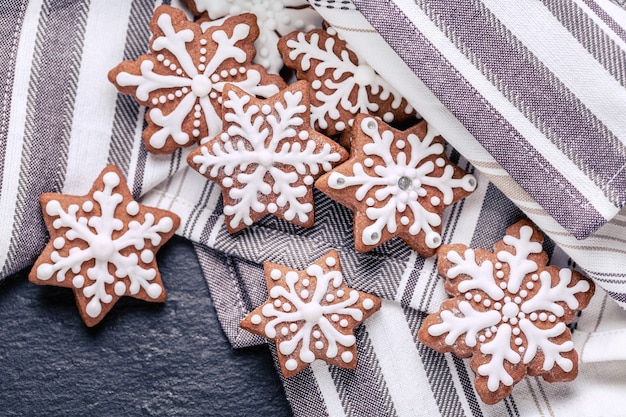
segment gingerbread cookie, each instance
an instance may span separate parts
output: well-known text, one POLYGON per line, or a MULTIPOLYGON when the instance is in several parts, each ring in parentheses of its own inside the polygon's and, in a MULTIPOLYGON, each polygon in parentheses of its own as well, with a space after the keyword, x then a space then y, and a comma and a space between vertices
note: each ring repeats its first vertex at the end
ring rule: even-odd
POLYGON ((423 121, 405 131, 396 130, 379 119, 363 114, 356 117, 354 126, 350 159, 316 181, 316 187, 333 199, 353 210, 355 249, 360 252, 366 252, 397 236, 426 258, 432 256, 441 244, 442 214, 445 208, 472 192, 476 186, 476 178, 451 163, 444 152, 444 141, 434 130, 423 121))
POLYGON ((258 99, 233 85, 226 86, 223 93, 223 110, 224 132, 203 144, 189 155, 188 162, 190 166, 222 187, 226 227, 232 233, 239 231, 269 213, 304 227, 311 227, 314 221, 312 188, 314 179, 347 158, 347 152, 339 145, 310 127, 308 84, 304 81, 296 83, 267 100, 258 99))
POLYGON ((310 31, 321 26, 321 16, 304 0, 277 1, 273 0, 184 0, 194 14, 203 16, 198 21, 201 25, 203 30, 213 25, 217 21, 227 16, 232 16, 244 13, 253 13, 257 18, 260 33, 258 38, 255 42, 257 53, 253 62, 260 64, 272 73, 278 73, 283 67, 283 61, 276 45, 280 37, 296 30, 310 31))
POLYGON ((493 253, 483 249, 470 249, 463 244, 443 245, 438 252, 438 271, 445 280, 445 289, 453 298, 444 302, 439 312, 428 316, 419 331, 418 336, 421 342, 440 352, 452 352, 463 358, 472 357, 471 366, 476 374, 475 387, 483 401, 489 404, 494 404, 510 394, 514 385, 527 375, 541 376, 548 382, 573 380, 577 375, 578 354, 575 350, 567 324, 572 322, 577 312, 587 306, 594 292, 594 283, 577 272, 547 265, 548 257, 542 248, 543 238, 528 220, 523 220, 509 227, 503 239, 495 244, 493 253))
POLYGON ((259 33, 254 14, 246 14, 226 19, 222 25, 212 27, 203 33, 199 25, 189 21, 181 10, 165 5, 157 8, 150 24, 152 35, 149 54, 143 55, 135 61, 124 61, 109 72, 108 78, 123 93, 133 95, 138 103, 149 107, 146 113, 147 126, 143 133, 146 148, 153 153, 170 153, 180 147, 192 145, 207 136, 214 136, 221 131, 221 92, 227 83, 235 84, 252 94, 262 97, 270 97, 286 85, 280 76, 267 74, 264 68, 251 62, 255 54, 254 42, 259 33))
POLYGON ((387 123, 398 122, 415 117, 415 112, 399 92, 380 76, 365 62, 339 37, 333 28, 325 30, 319 29, 306 32, 294 32, 280 39, 279 48, 286 66, 296 70, 296 75, 299 80, 308 80, 311 84, 311 116, 315 128, 329 135, 342 134, 342 144, 349 144, 350 131, 356 115, 362 113, 380 116, 387 123))
POLYGON ((164 210, 143 206, 134 200, 118 169, 112 165, 104 169, 86 196, 75 196, 53 193, 42 194, 40 198, 44 219, 50 234, 50 240, 30 272, 29 280, 36 284, 71 288, 74 292, 81 316, 86 325, 91 327, 99 323, 120 297, 129 296, 147 301, 162 302, 166 296, 155 258, 156 251, 174 234, 180 222, 178 216, 164 210))
POLYGON ((352 289, 345 285, 337 251, 332 250, 305 270, 299 271, 273 263, 265 263, 264 268, 269 298, 264 304, 253 311, 239 324, 244 329, 267 338, 275 340, 281 372, 286 377, 290 377, 300 372, 317 358, 342 368, 355 369, 357 362, 356 339, 353 333, 356 327, 381 307, 381 301, 375 296, 352 289))

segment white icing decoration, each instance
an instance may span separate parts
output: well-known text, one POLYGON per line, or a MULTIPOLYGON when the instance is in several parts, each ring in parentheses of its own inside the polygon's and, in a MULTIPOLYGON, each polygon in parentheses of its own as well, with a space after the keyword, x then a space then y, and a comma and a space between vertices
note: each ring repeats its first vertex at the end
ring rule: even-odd
POLYGON ((447 165, 440 177, 429 176, 435 169, 432 161, 422 162, 430 156, 444 153, 444 147, 439 143, 432 143, 437 133, 430 128, 422 141, 416 134, 408 134, 405 141, 406 149, 395 157, 392 153, 393 144, 396 139, 391 130, 384 130, 381 135, 375 118, 364 118, 361 123, 361 129, 372 140, 363 146, 364 154, 381 158, 384 163, 370 168, 356 162, 352 167, 352 175, 348 176, 333 171, 328 178, 329 187, 338 190, 353 186, 358 186, 355 192, 355 198, 359 201, 374 199, 383 205, 379 207, 368 207, 365 211, 365 215, 372 223, 363 229, 360 239, 366 245, 377 245, 385 228, 390 233, 395 233, 398 226, 396 220, 398 213, 409 214, 408 232, 413 236, 422 231, 426 234, 425 242, 429 248, 436 248, 442 244, 441 236, 433 228, 441 225, 442 219, 438 213, 429 211, 418 199, 427 192, 421 185, 432 186, 442 193, 441 204, 450 205, 453 201, 454 188, 462 188, 470 192, 476 187, 469 184, 469 179, 475 178, 469 174, 459 179, 453 179, 454 169, 452 165, 447 165))
MULTIPOLYGON (((315 68, 315 78, 322 77, 327 70, 332 70, 332 78, 323 79, 324 86, 331 92, 327 94, 321 91, 315 91, 315 97, 319 103, 311 106, 311 121, 324 130, 329 128, 332 121, 347 120, 346 114, 354 116, 359 113, 376 114, 380 113, 380 106, 376 101, 380 100, 384 101, 392 99, 391 104, 392 109, 402 111, 407 114, 413 113, 413 108, 404 101, 402 95, 380 76, 361 58, 347 46, 337 54, 333 49, 340 38, 320 30, 307 33, 298 33, 295 39, 288 40, 286 44, 289 49, 289 58, 294 61, 301 56, 300 66, 303 71, 308 71, 312 69, 311 62, 319 62, 315 68), (357 62, 353 62, 350 58, 349 50, 357 57, 357 62)), ((337 131, 343 131, 346 127, 345 123, 332 123, 337 131)), ((387 122, 391 122, 394 117, 393 113, 381 114, 387 122)), ((353 117, 348 120, 349 124, 353 121, 353 117)))
MULTIPOLYGON (((207 12, 211 20, 215 20, 243 13, 250 12, 256 15, 260 34, 254 45, 258 52, 254 62, 264 66, 269 72, 278 73, 283 66, 282 58, 277 47, 279 36, 284 36, 295 30, 303 30, 308 31, 321 26, 321 16, 309 6, 306 0, 195 0, 196 9, 200 12, 207 12)), ((213 22, 205 22, 201 25, 204 31, 212 26, 213 22)))
MULTIPOLYGON (((181 92, 175 107, 170 113, 164 114, 160 107, 149 108, 149 115, 152 122, 159 127, 149 138, 150 145, 157 149, 163 148, 168 138, 172 138, 176 144, 183 146, 193 140, 188 133, 183 130, 183 123, 198 105, 202 116, 195 116, 208 130, 208 136, 212 137, 218 134, 222 129, 221 111, 216 99, 209 99, 210 93, 217 92, 216 97, 220 96, 226 83, 232 83, 253 94, 267 98, 280 90, 275 84, 260 85, 262 76, 258 70, 250 68, 245 73, 245 77, 234 77, 227 72, 218 72, 225 62, 230 65, 234 61, 243 64, 246 60, 246 53, 235 44, 246 39, 250 33, 249 24, 237 23, 230 38, 224 30, 215 30, 209 37, 216 48, 205 64, 197 65, 189 51, 195 48, 198 41, 193 31, 188 29, 176 30, 169 14, 165 13, 159 15, 156 22, 163 35, 155 36, 151 46, 154 51, 167 51, 172 54, 176 65, 172 69, 168 60, 154 62, 148 59, 141 61, 139 75, 120 71, 115 80, 120 87, 136 86, 135 96, 142 101, 148 101, 150 97, 164 90, 176 89, 181 92), (183 74, 177 71, 178 66, 184 70, 183 74), (162 67, 155 70, 157 65, 162 67)), ((160 96, 159 101, 164 104, 167 100, 166 96, 160 96)))
POLYGON ((568 269, 560 269, 558 273, 559 281, 552 287, 552 277, 547 270, 540 270, 537 264, 527 259, 528 255, 541 252, 541 245, 531 240, 533 229, 529 226, 522 226, 519 239, 507 234, 502 241, 515 248, 516 255, 501 251, 496 254, 500 262, 507 263, 508 268, 502 269, 502 265, 496 265, 501 271, 508 270, 508 275, 503 282, 494 276, 494 265, 488 259, 478 266, 474 250, 466 249, 462 256, 455 251, 448 251, 447 258, 453 265, 447 271, 447 279, 454 280, 461 276, 465 279, 456 285, 460 293, 458 308, 453 311, 445 310, 440 312, 441 323, 432 324, 427 331, 433 337, 444 335, 445 344, 452 345, 465 333, 464 343, 469 347, 478 346, 480 353, 489 357, 489 361, 478 368, 478 374, 488 377, 488 389, 495 392, 501 383, 509 387, 514 383, 513 379, 506 371, 504 360, 516 365, 522 358, 524 364, 529 364, 536 356, 539 350, 543 355, 543 370, 550 371, 556 364, 567 373, 573 369, 572 361, 561 354, 572 350, 574 346, 571 340, 558 344, 550 340, 561 336, 568 329, 563 322, 557 322, 557 317, 564 317, 568 311, 574 311, 580 307, 576 294, 587 292, 591 287, 587 280, 581 280, 571 287, 572 271, 568 269), (520 346, 517 352, 511 349, 511 343, 519 345, 527 340, 527 347, 520 346), (525 290, 517 292, 520 287, 531 289, 538 286, 538 290, 532 295, 525 290), (477 290, 481 293, 481 297, 473 296, 477 290), (493 310, 484 310, 492 305, 493 310))
POLYGON ((338 302, 323 302, 331 289, 341 286, 343 281, 343 276, 341 272, 335 270, 326 272, 318 265, 311 265, 306 269, 307 274, 316 278, 315 288, 311 288, 311 298, 307 300, 302 299, 294 287, 300 279, 297 274, 286 276, 286 288, 279 286, 272 287, 269 292, 271 298, 283 297, 294 306, 294 311, 288 313, 275 309, 272 304, 264 305, 261 312, 264 317, 272 319, 264 326, 265 337, 274 338, 277 333, 276 328, 284 323, 290 323, 292 333, 292 337, 279 343, 278 350, 284 355, 291 355, 300 346, 299 360, 305 363, 311 363, 316 358, 310 348, 311 338, 318 339, 323 337, 326 344, 324 355, 328 358, 335 358, 338 354, 338 345, 348 348, 353 346, 356 341, 354 335, 340 333, 329 320, 338 321, 340 316, 344 317, 348 316, 359 322, 363 319, 363 312, 355 307, 359 302, 360 298, 358 291, 351 290, 348 298, 338 302))
MULTIPOLYGON (((108 304, 113 300, 112 295, 107 292, 106 284, 113 284, 117 278, 127 278, 130 282, 129 293, 134 296, 143 288, 148 296, 155 299, 161 295, 163 289, 159 284, 151 282, 155 278, 157 270, 153 267, 146 268, 139 263, 140 258, 135 252, 125 256, 121 253, 125 248, 132 247, 136 250, 142 250, 148 241, 153 246, 159 245, 162 239, 161 234, 170 232, 173 227, 173 219, 164 216, 156 223, 153 213, 146 213, 142 221, 132 220, 127 225, 128 229, 114 239, 112 235, 124 228, 124 223, 115 216, 116 208, 122 203, 123 195, 113 192, 122 179, 114 172, 107 172, 102 178, 104 188, 94 192, 91 199, 100 206, 101 215, 88 217, 78 215, 79 205, 71 204, 65 211, 58 200, 50 200, 45 208, 47 214, 56 218, 53 223, 54 229, 69 228, 64 233, 64 246, 78 240, 87 243, 85 250, 75 246, 69 249, 67 256, 56 255, 50 259, 54 262, 40 264, 36 272, 38 280, 47 280, 55 276, 58 281, 64 281, 68 272, 77 273, 81 270, 83 264, 93 260, 94 266, 87 269, 86 273, 87 283, 84 277, 75 276, 71 283, 77 288, 82 288, 84 296, 90 299, 85 310, 90 317, 97 317, 102 310, 102 303, 108 304), (115 270, 114 276, 109 271, 109 265, 113 265, 115 270)), ((118 284, 114 284, 114 290, 118 296, 121 288, 118 284)))
POLYGON ((226 134, 230 137, 230 141, 215 141, 211 147, 202 145, 192 159, 199 173, 215 178, 223 173, 228 176, 236 175, 238 184, 228 189, 228 194, 233 202, 224 205, 224 212, 231 227, 236 229, 242 222, 247 225, 253 222, 252 214, 263 212, 267 206, 260 200, 267 200, 268 195, 276 196, 276 205, 283 210, 283 216, 290 221, 296 218, 302 223, 307 222, 313 210, 312 203, 302 201, 310 188, 303 185, 294 185, 298 178, 313 175, 332 169, 332 164, 341 160, 341 154, 333 150, 330 141, 319 145, 312 139, 301 140, 295 130, 304 126, 303 114, 307 109, 303 102, 303 93, 295 89, 283 92, 283 99, 276 102, 273 107, 274 113, 267 115, 263 114, 258 106, 249 104, 251 100, 250 96, 245 94, 241 96, 234 90, 229 91, 228 98, 224 103, 224 117, 230 124, 226 134), (240 172, 253 167, 249 172, 240 172))

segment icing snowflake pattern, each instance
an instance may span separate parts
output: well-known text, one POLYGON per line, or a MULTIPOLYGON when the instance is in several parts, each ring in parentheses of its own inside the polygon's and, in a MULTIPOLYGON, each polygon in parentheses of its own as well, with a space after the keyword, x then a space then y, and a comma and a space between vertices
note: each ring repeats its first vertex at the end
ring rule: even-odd
POLYGON ((37 283, 71 287, 79 296, 79 304, 86 302, 81 313, 91 320, 99 321, 119 297, 126 295, 162 302, 166 296, 156 266, 154 253, 175 231, 179 222, 178 217, 162 210, 146 208, 134 201, 118 170, 109 165, 102 173, 87 197, 73 197, 56 194, 43 194, 41 202, 51 236, 51 241, 33 269, 31 280, 37 283))
POLYGON ((547 256, 542 248, 542 237, 529 221, 522 221, 508 229, 504 239, 496 244, 494 253, 470 249, 463 245, 446 245, 440 249, 440 274, 446 277, 446 291, 458 295, 442 304, 441 312, 428 316, 419 334, 420 341, 435 348, 440 342, 446 351, 452 351, 463 357, 474 355, 471 365, 476 373, 476 385, 480 388, 486 387, 488 394, 481 394, 485 402, 494 403, 510 394, 513 385, 527 374, 543 376, 546 381, 566 381, 576 378, 577 355, 566 323, 572 322, 577 310, 585 308, 594 291, 593 283, 575 271, 546 266, 547 256))
POLYGON ((124 61, 109 73, 109 79, 124 93, 133 94, 138 102, 149 107, 146 116, 149 125, 143 133, 147 149, 156 153, 170 153, 179 147, 188 146, 207 136, 215 136, 221 129, 221 93, 226 83, 234 83, 252 94, 267 97, 277 93, 285 84, 280 77, 267 74, 263 67, 250 63, 255 52, 253 42, 259 32, 253 15, 247 14, 226 19, 223 25, 213 27, 203 34, 199 25, 188 21, 182 11, 165 5, 157 9, 151 22, 152 40, 150 45, 151 53, 142 56, 136 61, 124 61))
POLYGON ((431 256, 442 243, 441 235, 442 213, 444 208, 473 191, 477 185, 474 175, 464 173, 461 169, 451 164, 445 155, 443 141, 431 127, 427 127, 425 135, 421 130, 427 124, 423 122, 404 132, 393 129, 375 118, 361 114, 356 120, 357 127, 353 136, 353 154, 348 161, 319 180, 316 185, 331 197, 344 197, 349 193, 354 199, 352 206, 356 207, 357 217, 366 219, 367 226, 355 233, 355 246, 358 251, 366 251, 396 235, 400 237, 424 256, 431 256))
POLYGON ((204 175, 218 182, 223 188, 224 212, 229 230, 233 233, 251 224, 268 212, 300 226, 310 227, 313 223, 313 200, 311 188, 315 178, 347 158, 347 153, 336 143, 310 128, 308 121, 309 114, 308 89, 306 82, 297 82, 281 92, 279 96, 265 100, 256 99, 234 86, 228 86, 224 93, 224 121, 225 131, 191 153, 188 159, 190 165, 204 175))
POLYGON ((284 375, 288 377, 296 374, 318 358, 338 366, 353 369, 356 365, 356 339, 353 333, 355 327, 380 308, 380 300, 373 296, 347 287, 344 283, 337 251, 332 251, 303 271, 286 270, 278 265, 267 263, 265 267, 269 298, 267 302, 249 314, 242 323, 243 328, 270 339, 276 339, 280 364, 284 375))
POLYGON ((298 32, 282 38, 279 47, 286 65, 296 70, 298 79, 305 79, 311 82, 312 92, 312 103, 311 110, 314 126, 330 135, 349 132, 356 115, 362 113, 379 116, 387 123, 405 120, 415 116, 415 112, 398 91, 379 75, 342 40, 338 36, 333 28, 326 31, 319 29, 307 32, 298 32))
POLYGON ((213 21, 220 19, 226 16, 232 16, 248 12, 256 15, 260 33, 255 45, 257 52, 254 62, 260 64, 272 73, 278 73, 283 66, 283 60, 278 50, 277 45, 280 36, 286 35, 295 30, 309 31, 321 26, 321 16, 304 0, 189 0, 188 2, 194 12, 199 13, 206 12, 210 21, 201 23, 203 30, 214 25, 213 21))

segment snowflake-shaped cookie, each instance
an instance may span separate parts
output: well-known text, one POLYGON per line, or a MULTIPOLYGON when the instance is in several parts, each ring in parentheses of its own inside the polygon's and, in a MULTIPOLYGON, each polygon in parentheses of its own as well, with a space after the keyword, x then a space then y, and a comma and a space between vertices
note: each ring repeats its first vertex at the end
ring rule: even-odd
POLYGON ((189 155, 188 164, 223 187, 224 213, 228 230, 233 233, 245 228, 268 212, 300 226, 311 227, 314 220, 312 186, 315 178, 347 158, 347 152, 339 145, 310 127, 308 84, 304 81, 295 83, 275 96, 265 100, 258 99, 233 85, 225 86, 223 103, 224 132, 201 146, 189 155))
POLYGON ((366 252, 396 236, 400 238, 425 257, 432 256, 441 244, 442 216, 445 207, 457 201, 472 192, 476 186, 476 178, 451 163, 444 153, 444 140, 424 121, 405 131, 400 131, 371 116, 359 115, 355 120, 350 159, 320 178, 315 186, 333 199, 352 209, 355 214, 354 227, 355 249, 360 252, 366 252))
POLYGON ((280 36, 286 35, 296 30, 308 31, 320 27, 322 19, 320 15, 310 6, 306 0, 185 0, 194 14, 198 15, 205 13, 210 21, 205 21, 204 17, 199 20, 203 29, 212 26, 214 21, 230 16, 238 15, 242 13, 253 13, 257 18, 260 33, 255 45, 257 52, 254 62, 264 66, 270 73, 278 73, 283 66, 283 60, 278 50, 277 45, 280 36))
POLYGON ((552 266, 546 266, 548 258, 542 247, 542 236, 529 221, 523 220, 508 228, 503 239, 495 244, 493 253, 482 249, 473 250, 462 244, 443 245, 438 253, 438 271, 445 279, 446 291, 455 298, 443 302, 439 312, 428 316, 418 334, 421 342, 441 352, 451 351, 461 357, 472 357, 471 366, 476 374, 475 384, 477 391, 486 403, 493 404, 510 394, 514 385, 526 375, 541 376, 548 382, 573 380, 577 375, 578 359, 567 324, 573 320, 577 311, 586 307, 594 292, 594 284, 577 272, 552 266))
POLYGON ((30 281, 37 284, 73 288, 81 316, 88 326, 93 326, 101 320, 121 296, 129 296, 148 301, 161 302, 165 300, 165 292, 155 259, 155 252, 176 232, 180 219, 175 214, 162 210, 141 205, 134 200, 118 169, 111 165, 102 171, 87 196, 73 196, 54 193, 43 194, 40 198, 44 219, 50 234, 50 241, 34 265, 29 276, 30 281))
POLYGON ((253 333, 276 341, 278 359, 282 373, 286 377, 290 377, 300 372, 317 358, 342 368, 355 369, 357 361, 356 339, 353 333, 356 327, 381 307, 381 302, 377 297, 350 288, 344 283, 337 251, 333 250, 301 272, 273 263, 265 263, 264 268, 269 298, 264 304, 253 311, 241 322, 241 327, 253 333))
POLYGON ((179 147, 188 146, 207 136, 213 136, 221 131, 221 93, 226 83, 232 83, 255 95, 268 98, 286 85, 280 76, 267 74, 264 68, 251 62, 255 54, 254 41, 259 33, 254 14, 246 14, 226 19, 221 25, 213 27, 203 33, 199 25, 189 21, 181 10, 165 5, 157 8, 150 24, 152 35, 150 46, 151 53, 143 55, 136 60, 123 62, 109 72, 109 79, 122 93, 134 95, 138 103, 149 107, 146 116, 148 124, 142 135, 148 150, 155 153, 170 153, 179 147))
POLYGON ((387 123, 404 121, 415 116, 414 110, 400 94, 365 62, 341 39, 331 27, 326 31, 319 29, 306 32, 294 32, 280 39, 279 48, 286 66, 296 70, 296 78, 307 80, 311 83, 311 105, 312 121, 317 129, 329 135, 342 134, 342 142, 349 142, 350 131, 356 115, 362 113, 379 116, 387 123))

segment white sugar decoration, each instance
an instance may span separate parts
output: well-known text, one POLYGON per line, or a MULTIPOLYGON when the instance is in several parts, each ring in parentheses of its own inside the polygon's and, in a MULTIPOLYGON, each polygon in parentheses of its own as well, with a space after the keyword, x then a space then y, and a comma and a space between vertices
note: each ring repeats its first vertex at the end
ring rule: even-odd
POLYGON ((428 194, 424 186, 434 187, 443 194, 442 201, 444 205, 449 205, 454 201, 454 188, 461 188, 468 192, 475 190, 476 182, 474 176, 468 174, 458 179, 453 178, 454 165, 446 165, 441 176, 430 176, 435 169, 435 164, 431 161, 423 161, 433 155, 444 154, 443 144, 432 141, 438 134, 430 128, 422 141, 416 134, 409 134, 406 139, 403 151, 393 157, 394 135, 390 129, 379 133, 379 123, 372 116, 361 120, 361 130, 372 140, 363 146, 363 152, 367 155, 380 159, 381 163, 369 167, 358 163, 354 163, 352 175, 348 176, 337 172, 332 172, 328 179, 329 187, 339 190, 351 186, 358 186, 355 197, 359 201, 374 199, 383 204, 379 207, 368 207, 364 213, 372 223, 363 229, 360 238, 365 245, 375 245, 380 241, 384 228, 390 233, 395 233, 398 227, 396 219, 398 213, 410 214, 410 218, 402 216, 401 223, 408 227, 408 231, 412 236, 424 231, 426 244, 430 248, 438 248, 442 244, 441 236, 433 229, 441 225, 442 219, 439 213, 429 211, 428 206, 419 202, 428 194))
POLYGON ((562 304, 574 311, 580 306, 575 294, 587 292, 591 288, 587 281, 581 280, 571 287, 572 270, 562 269, 558 272, 559 280, 553 287, 551 274, 544 270, 540 272, 538 263, 528 259, 528 255, 541 252, 541 243, 531 240, 534 230, 525 224, 519 230, 519 238, 507 234, 502 241, 514 249, 515 254, 503 250, 496 253, 499 269, 508 270, 508 277, 497 278, 492 261, 486 260, 478 265, 474 250, 468 249, 462 254, 452 250, 448 252, 447 258, 453 265, 447 273, 449 280, 464 279, 456 286, 464 300, 458 303, 459 312, 445 310, 440 313, 441 323, 430 326, 427 332, 432 336, 439 336, 448 333, 445 338, 446 344, 452 345, 465 333, 464 343, 469 347, 479 346, 479 351, 490 359, 477 368, 478 373, 488 378, 487 384, 490 391, 496 391, 500 384, 510 386, 515 382, 504 366, 505 362, 529 364, 540 351, 543 356, 543 370, 550 371, 556 364, 567 373, 573 369, 573 362, 560 354, 572 350, 574 346, 571 340, 558 344, 550 340, 563 334, 567 328, 563 322, 557 322, 555 318, 565 316, 566 311, 562 304), (464 297, 472 290, 484 291, 484 298, 464 297), (527 348, 520 346, 523 340, 527 340, 527 348), (531 292, 523 288, 532 289, 539 285, 538 290, 531 292))
POLYGON ((155 38, 152 43, 152 49, 156 53, 157 63, 147 58, 140 63, 140 75, 120 71, 115 80, 120 87, 137 86, 135 96, 140 100, 147 101, 152 97, 151 105, 165 104, 169 102, 175 102, 174 110, 166 114, 158 107, 151 108, 148 113, 151 121, 160 128, 149 137, 149 144, 156 149, 163 148, 169 136, 179 145, 184 146, 199 139, 200 129, 193 129, 191 133, 183 129, 183 123, 192 116, 195 126, 206 126, 211 137, 219 133, 222 127, 222 122, 219 112, 219 97, 226 83, 232 83, 253 94, 264 97, 268 97, 278 92, 278 87, 272 84, 260 85, 262 75, 257 69, 240 67, 245 76, 242 80, 237 72, 219 71, 225 62, 245 65, 246 53, 235 43, 247 39, 250 33, 250 25, 241 22, 234 26, 232 35, 228 35, 225 30, 215 30, 208 41, 215 49, 210 56, 205 54, 195 58, 189 51, 201 44, 207 44, 206 38, 198 39, 194 31, 187 29, 178 30, 173 24, 171 14, 164 13, 157 17, 156 23, 163 34, 155 38), (153 94, 161 90, 170 94, 157 97, 153 94), (170 59, 165 59, 163 53, 167 53, 170 59))
MULTIPOLYGON (((216 20, 228 16, 249 12, 256 15, 259 28, 259 36, 255 43, 257 51, 254 62, 263 66, 270 72, 277 74, 283 66, 283 62, 277 47, 279 37, 286 35, 296 30, 308 31, 321 26, 321 16, 312 8, 308 4, 307 0, 290 0, 286 1, 276 0, 194 0, 196 10, 200 12, 208 12, 210 20, 216 20)), ((211 26, 212 22, 203 23, 203 29, 211 26)))
MULTIPOLYGON (((315 75, 320 78, 328 69, 332 70, 332 77, 311 84, 316 91, 315 96, 320 104, 311 105, 311 113, 312 123, 317 123, 321 129, 333 129, 340 132, 347 128, 346 122, 351 125, 353 119, 343 121, 339 109, 343 109, 354 116, 360 113, 379 114, 379 104, 375 101, 380 100, 385 101, 392 97, 391 108, 397 111, 403 104, 403 96, 377 73, 353 51, 347 46, 338 53, 334 51, 335 46, 339 39, 335 36, 320 36, 320 31, 315 31, 309 34, 302 32, 297 35, 296 39, 287 40, 287 45, 290 49, 289 58, 296 61, 301 55, 302 59, 300 65, 303 71, 311 70, 312 63, 318 63, 315 69, 315 75), (357 57, 356 63, 350 59, 350 53, 357 57), (334 126, 329 126, 328 120, 336 121, 334 126), (322 87, 330 90, 329 94, 321 91, 322 87)), ((387 123, 394 120, 395 116, 391 113, 380 114, 387 123)), ((414 112, 412 107, 407 104, 403 110, 407 115, 414 112)), ((329 35, 334 35, 336 31, 329 29, 329 35)))
MULTIPOLYGON (((146 267, 139 262, 153 261, 153 256, 144 255, 138 256, 136 252, 141 251, 148 241, 153 247, 159 245, 162 239, 161 233, 169 233, 175 225, 171 217, 163 217, 157 223, 153 214, 147 212, 144 217, 131 220, 126 224, 114 215, 116 210, 123 200, 122 195, 113 191, 121 182, 119 175, 114 172, 107 172, 103 177, 104 189, 95 191, 91 197, 93 201, 89 204, 83 204, 83 210, 87 208, 92 209, 95 204, 99 205, 101 216, 86 216, 78 214, 80 208, 78 204, 70 204, 66 211, 58 200, 50 200, 44 208, 48 215, 56 218, 53 222, 53 228, 57 230, 67 228, 62 239, 55 239, 54 244, 55 249, 60 250, 67 246, 72 246, 65 257, 57 251, 52 252, 50 258, 53 263, 43 263, 38 266, 36 273, 37 279, 48 280, 54 277, 59 282, 66 281, 68 271, 78 275, 85 263, 94 262, 93 266, 87 269, 86 276, 76 275, 72 278, 72 283, 75 288, 82 289, 84 296, 90 299, 86 307, 87 314, 91 317, 96 317, 102 312, 102 303, 108 304, 113 300, 107 286, 118 295, 128 292, 132 295, 138 294, 142 288, 150 298, 157 299, 163 291, 162 285, 152 282, 158 273, 154 267, 146 267), (126 289, 126 284, 118 279, 127 277, 130 282, 130 287, 126 289), (124 249, 133 247, 133 252, 127 255, 123 255, 124 249), (76 245, 76 241, 86 243, 85 249, 76 245), (112 275, 109 269, 110 264, 115 269, 112 275), (127 229, 118 236, 118 232, 127 229)), ((131 212, 135 212, 135 207, 131 205, 131 212)), ((129 210, 125 209, 123 214, 127 214, 129 210)), ((133 218, 138 214, 138 209, 133 218)))
MULTIPOLYGON (((300 346, 299 360, 305 363, 312 363, 316 356, 310 348, 312 337, 319 340, 315 343, 316 349, 324 349, 324 353, 327 358, 336 358, 339 351, 338 345, 349 348, 355 344, 356 340, 354 334, 343 334, 335 328, 332 322, 337 322, 341 317, 348 317, 360 322, 363 318, 363 313, 358 307, 360 297, 358 291, 350 290, 345 299, 340 300, 333 298, 330 302, 326 296, 341 286, 344 278, 340 271, 333 270, 325 272, 319 265, 310 265, 305 272, 311 277, 315 277, 315 288, 311 288, 312 296, 304 300, 294 288, 300 279, 297 274, 286 276, 287 288, 276 286, 271 289, 269 294, 271 298, 283 298, 293 305, 293 310, 289 312, 279 310, 272 304, 266 304, 262 310, 263 317, 272 318, 264 327, 265 336, 269 338, 275 338, 279 329, 286 325, 290 326, 289 330, 295 334, 287 340, 281 341, 278 346, 279 351, 284 355, 290 355, 300 346)), ((341 358, 346 362, 353 361, 353 356, 345 355, 341 358)), ((349 322, 345 319, 341 319, 344 323, 346 328, 349 322)))
POLYGON ((284 218, 289 221, 296 218, 301 222, 307 222, 313 210, 313 204, 301 201, 307 194, 309 187, 295 184, 299 178, 306 178, 332 169, 332 164, 342 159, 341 155, 333 150, 329 142, 319 145, 310 138, 307 130, 296 133, 304 127, 303 115, 307 111, 302 92, 297 90, 284 92, 283 99, 276 102, 269 115, 256 105, 250 105, 251 97, 245 94, 240 96, 235 90, 228 90, 228 99, 224 101, 224 117, 230 126, 211 147, 203 145, 192 159, 200 173, 214 178, 223 173, 236 179, 227 190, 232 202, 224 205, 224 213, 229 217, 229 225, 234 229, 242 224, 249 225, 253 223, 253 212, 259 213, 264 211, 275 212, 279 209, 284 210, 284 218), (276 196, 275 203, 266 204, 267 196, 276 196))

